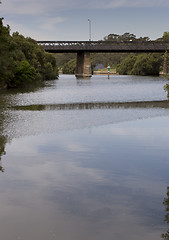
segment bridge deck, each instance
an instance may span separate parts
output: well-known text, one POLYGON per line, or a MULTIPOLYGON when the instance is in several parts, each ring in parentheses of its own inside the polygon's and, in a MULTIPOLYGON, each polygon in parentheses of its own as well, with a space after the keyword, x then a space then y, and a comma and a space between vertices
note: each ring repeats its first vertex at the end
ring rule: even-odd
POLYGON ((38 41, 38 44, 44 47, 45 51, 53 53, 74 52, 74 53, 82 51, 89 52, 112 52, 116 53, 125 52, 163 52, 163 53, 167 50, 169 46, 169 42, 159 41, 131 41, 127 42, 121 41, 73 41, 38 41))

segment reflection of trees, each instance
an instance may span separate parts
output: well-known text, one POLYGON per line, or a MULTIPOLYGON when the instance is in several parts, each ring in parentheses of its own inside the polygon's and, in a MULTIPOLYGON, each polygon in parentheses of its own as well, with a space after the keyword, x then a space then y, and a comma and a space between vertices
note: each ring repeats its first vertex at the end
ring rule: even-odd
MULTIPOLYGON (((5 146, 7 142, 7 140, 4 136, 0 136, 0 160, 1 162, 1 157, 6 154, 5 150, 5 146)), ((4 171, 2 166, 0 164, 0 171, 4 172, 2 171, 4 171)))
POLYGON ((165 91, 167 91, 167 97, 169 100, 169 83, 167 83, 164 87, 165 91))
MULTIPOLYGON (((5 150, 5 146, 9 140, 9 136, 6 136, 4 133, 7 127, 5 123, 6 123, 7 119, 7 114, 5 113, 7 109, 12 108, 13 97, 19 93, 27 93, 34 92, 44 87, 44 82, 36 82, 38 83, 33 85, 35 86, 28 86, 24 88, 18 89, 17 88, 5 90, 1 90, 1 87, 0 90, 0 172, 4 172, 4 170, 2 166, 2 160, 1 162, 2 156, 6 154, 5 150)), ((37 110, 33 106, 31 110, 37 110)), ((40 108, 39 110, 41 109, 41 105, 39 108, 40 108)))
POLYGON ((1 113, 1 108, 0 110, 0 171, 3 172, 4 170, 1 164, 1 160, 2 156, 6 154, 5 150, 5 146, 7 142, 7 136, 6 138, 3 134, 3 129, 4 117, 2 113, 3 111, 1 113))
POLYGON ((0 171, 3 172, 4 170, 2 166, 1 161, 2 156, 6 154, 5 150, 5 146, 7 142, 7 137, 3 135, 3 126, 5 118, 3 112, 3 107, 5 106, 5 102, 2 100, 4 100, 1 95, 0 102, 0 171))
MULTIPOLYGON (((169 187, 167 187, 167 196, 168 197, 164 198, 163 205, 164 203, 166 213, 164 221, 167 223, 169 223, 169 187)), ((165 240, 169 240, 169 229, 165 232, 167 233, 162 234, 162 238, 165 240)))

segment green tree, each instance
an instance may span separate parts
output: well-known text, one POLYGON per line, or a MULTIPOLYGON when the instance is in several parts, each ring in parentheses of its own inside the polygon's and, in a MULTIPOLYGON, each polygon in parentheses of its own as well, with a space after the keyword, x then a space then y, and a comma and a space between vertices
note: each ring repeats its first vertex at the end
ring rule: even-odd
POLYGON ((109 34, 108 36, 104 37, 104 40, 107 41, 132 41, 136 40, 136 36, 133 34, 127 32, 121 35, 113 34, 109 34))
POLYGON ((43 64, 44 72, 44 80, 47 80, 56 79, 58 75, 58 68, 56 63, 56 59, 55 59, 54 55, 53 55, 49 53, 45 52, 45 63, 43 64))
POLYGON ((58 74, 58 69, 54 55, 45 52, 43 47, 39 46, 35 40, 30 38, 26 38, 17 32, 10 36, 10 30, 9 26, 5 27, 3 25, 2 19, 0 19, 0 79, 0 89, 6 86, 10 87, 24 85, 22 86, 32 83, 36 80, 46 80, 53 79, 57 78, 58 74))
POLYGON ((122 62, 118 65, 117 70, 119 73, 119 74, 124 75, 131 74, 131 72, 135 63, 137 58, 136 55, 130 55, 130 56, 122 60, 122 62))
POLYGON ((7 142, 7 140, 5 136, 1 136, 0 134, 0 171, 3 172, 4 172, 4 170, 1 164, 1 157, 6 154, 5 150, 5 146, 7 142))
POLYGON ((14 59, 14 44, 11 37, 9 33, 10 31, 10 30, 9 26, 5 27, 3 26, 2 19, 0 19, 0 87, 4 87, 9 80, 13 75, 13 71, 15 66, 14 59))
POLYGON ((131 69, 131 74, 135 75, 139 75, 143 76, 148 75, 153 75, 151 76, 159 75, 161 63, 162 63, 162 59, 160 55, 159 57, 159 54, 141 54, 137 56, 135 63, 132 70, 131 69))
POLYGON ((64 74, 75 74, 76 64, 76 59, 73 59, 64 64, 62 70, 64 74))
POLYGON ((27 84, 28 83, 33 83, 31 82, 35 81, 36 77, 36 72, 34 68, 34 67, 31 66, 28 62, 28 61, 24 60, 26 61, 23 61, 19 62, 19 63, 15 70, 14 75, 14 79, 13 77, 11 84, 12 82, 13 86, 22 86, 27 84))
POLYGON ((169 41, 169 32, 165 31, 167 32, 164 32, 162 37, 156 40, 159 41, 167 41, 165 42, 169 41))
POLYGON ((109 34, 108 36, 104 37, 104 41, 119 41, 123 42, 124 40, 124 42, 137 41, 148 41, 150 40, 149 37, 143 37, 137 38, 136 35, 127 32, 121 35, 113 34, 109 34))
POLYGON ((159 75, 160 69, 162 62, 162 55, 160 54, 148 54, 144 53, 146 54, 132 55, 130 55, 130 56, 122 60, 117 69, 118 72, 123 75, 131 74, 132 75, 142 75, 140 76, 150 75, 154 76, 159 75))
POLYGON ((28 61, 32 67, 34 67, 36 71, 37 75, 36 75, 39 80, 46 80, 55 79, 58 75, 58 68, 56 64, 56 60, 54 56, 54 55, 51 54, 44 51, 43 47, 39 46, 36 42, 36 41, 30 38, 26 38, 18 33, 19 32, 17 32, 13 34, 13 38, 18 49, 22 49, 21 50, 24 56, 24 59, 28 61))
POLYGON ((76 58, 76 53, 57 53, 55 54, 54 54, 57 64, 59 68, 62 68, 64 64, 71 60, 76 58))

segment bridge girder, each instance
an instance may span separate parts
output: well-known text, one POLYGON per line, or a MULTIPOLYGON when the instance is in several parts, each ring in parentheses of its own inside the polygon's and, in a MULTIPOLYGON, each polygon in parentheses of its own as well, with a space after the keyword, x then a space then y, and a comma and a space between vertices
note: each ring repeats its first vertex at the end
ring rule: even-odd
POLYGON ((85 52, 91 52, 89 53, 96 52, 104 52, 121 53, 128 52, 141 53, 145 52, 146 53, 151 53, 155 52, 159 53, 163 53, 168 50, 169 44, 169 42, 159 41, 146 41, 148 42, 136 41, 125 42, 119 41, 120 42, 110 41, 38 41, 38 44, 42 46, 45 50, 45 51, 53 53, 65 53, 72 52, 70 53, 85 52))

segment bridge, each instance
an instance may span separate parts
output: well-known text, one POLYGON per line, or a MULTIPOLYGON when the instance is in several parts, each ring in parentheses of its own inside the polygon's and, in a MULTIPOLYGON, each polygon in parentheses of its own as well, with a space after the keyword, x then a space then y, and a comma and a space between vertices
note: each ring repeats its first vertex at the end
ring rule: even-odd
POLYGON ((77 53, 76 77, 79 78, 91 77, 91 70, 90 53, 102 52, 123 53, 164 53, 169 50, 169 42, 161 41, 144 41, 137 40, 133 41, 126 41, 128 42, 122 41, 38 41, 38 44, 44 48, 46 52, 55 53, 77 53))

